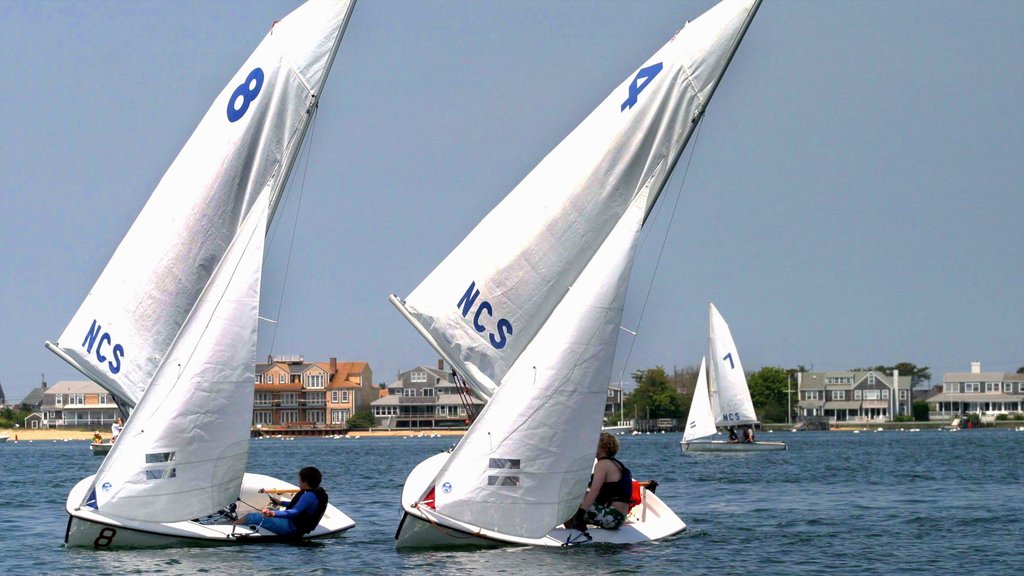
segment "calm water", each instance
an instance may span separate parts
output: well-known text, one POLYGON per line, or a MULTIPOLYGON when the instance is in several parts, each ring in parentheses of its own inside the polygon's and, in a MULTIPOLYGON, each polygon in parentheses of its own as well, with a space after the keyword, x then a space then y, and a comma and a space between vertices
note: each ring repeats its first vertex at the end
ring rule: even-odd
POLYGON ((418 461, 453 444, 449 438, 414 438, 265 440, 253 441, 249 470, 290 480, 302 464, 321 467, 333 502, 357 521, 356 527, 336 539, 308 546, 275 545, 202 549, 114 551, 67 550, 61 545, 67 519, 62 504, 73 483, 96 470, 100 460, 90 455, 86 442, 0 444, 0 479, 10 506, 1 509, 0 572, 7 574, 335 574, 508 574, 532 576, 578 574, 677 574, 682 575, 773 574, 1021 574, 1024 563, 1024 434, 1005 430, 978 430, 949 433, 932 431, 867 433, 817 432, 763 434, 761 438, 787 441, 790 451, 744 455, 682 455, 676 434, 623 437, 620 455, 638 477, 659 479, 658 493, 688 523, 688 531, 670 540, 627 547, 581 547, 569 549, 504 548, 495 550, 396 552, 392 539, 400 515, 398 503, 404 477, 418 461))

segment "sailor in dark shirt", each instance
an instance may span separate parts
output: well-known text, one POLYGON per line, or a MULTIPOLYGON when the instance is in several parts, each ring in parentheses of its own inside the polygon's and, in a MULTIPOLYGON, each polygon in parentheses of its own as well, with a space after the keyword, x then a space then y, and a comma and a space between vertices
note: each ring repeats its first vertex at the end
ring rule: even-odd
POLYGON ((299 490, 282 511, 267 507, 260 512, 250 512, 234 523, 260 526, 278 535, 299 537, 314 530, 325 513, 328 503, 328 496, 320 485, 323 476, 316 467, 306 467, 299 471, 299 490))
POLYGON ((627 516, 632 493, 632 476, 630 470, 613 456, 617 454, 619 447, 618 441, 612 434, 601 432, 596 453, 597 460, 591 480, 590 486, 577 514, 576 527, 585 532, 585 525, 581 521, 607 529, 616 529, 624 523, 627 516))

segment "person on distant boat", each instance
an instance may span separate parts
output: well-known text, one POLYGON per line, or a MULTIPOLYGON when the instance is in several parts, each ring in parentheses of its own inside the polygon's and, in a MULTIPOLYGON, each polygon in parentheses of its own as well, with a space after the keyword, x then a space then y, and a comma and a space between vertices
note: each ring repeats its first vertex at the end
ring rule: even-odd
POLYGON ((746 443, 754 443, 755 439, 753 430, 753 426, 748 425, 744 427, 743 435, 744 433, 743 442, 746 443))
POLYGON ((93 443, 102 443, 102 437, 101 435, 97 430, 94 434, 93 439, 93 443))
POLYGON ((117 438, 121 432, 123 428, 123 420, 119 417, 117 417, 111 426, 111 431, 112 435, 111 439, 111 443, 115 442, 117 438))
POLYGON ((316 529, 328 506, 328 495, 320 485, 322 481, 322 474, 317 468, 310 466, 302 468, 299 472, 299 490, 282 511, 267 507, 260 512, 251 512, 235 521, 235 525, 251 525, 260 526, 278 535, 300 537, 316 529))
POLYGON ((630 470, 615 457, 619 449, 619 443, 615 436, 606 432, 601 432, 596 452, 596 462, 588 491, 575 517, 566 525, 585 533, 587 524, 599 526, 604 529, 618 529, 625 521, 632 494, 632 476, 630 470))
POLYGON ((730 426, 728 429, 729 433, 728 440, 729 443, 739 443, 740 441, 734 426, 730 426))

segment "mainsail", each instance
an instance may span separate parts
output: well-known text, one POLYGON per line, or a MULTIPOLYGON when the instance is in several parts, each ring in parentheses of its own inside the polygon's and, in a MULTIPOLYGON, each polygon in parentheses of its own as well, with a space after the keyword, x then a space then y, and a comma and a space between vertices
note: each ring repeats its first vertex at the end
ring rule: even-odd
POLYGON ((490 401, 423 495, 433 489, 436 513, 461 522, 518 537, 540 538, 572 513, 582 500, 592 465, 629 276, 640 231, 756 11, 759 0, 726 0, 689 24, 618 87, 509 194, 404 301, 392 296, 391 300, 436 350, 490 401))
POLYGON ((712 412, 715 416, 715 425, 720 426, 732 426, 756 423, 757 419, 740 358, 727 323, 713 304, 709 304, 709 345, 711 357, 711 365, 709 383, 712 412))
POLYGON ((271 218, 302 140, 354 2, 339 2, 311 1, 274 25, 272 30, 212 105, 162 179, 56 344, 47 343, 47 347, 114 395, 121 403, 131 407, 138 403, 222 260, 268 182, 275 181, 268 204, 271 218))
POLYGON ((355 1, 311 0, 274 25, 269 34, 223 90, 161 182, 63 336, 60 354, 135 407, 131 418, 95 476, 93 489, 85 503, 118 518, 156 522, 173 522, 207 515, 237 499, 247 457, 253 395, 258 309, 265 234, 307 130, 355 1), (79 347, 83 330, 88 336, 79 347))
POLYGON ((647 190, 646 219, 704 111, 760 0, 726 0, 690 23, 634 73, 550 153, 520 183, 404 301, 392 296, 392 301, 436 350, 463 375, 479 393, 490 396, 550 317, 637 195, 647 190))

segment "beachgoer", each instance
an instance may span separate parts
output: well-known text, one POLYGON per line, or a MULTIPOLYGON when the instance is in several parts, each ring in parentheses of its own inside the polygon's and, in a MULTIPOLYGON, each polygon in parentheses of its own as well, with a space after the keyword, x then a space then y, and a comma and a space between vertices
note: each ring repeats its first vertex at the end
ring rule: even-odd
POLYGON ((250 512, 233 523, 259 526, 279 535, 299 537, 314 530, 325 513, 328 503, 327 493, 321 488, 322 474, 316 467, 303 467, 299 472, 299 490, 282 511, 271 508, 265 508, 260 512, 250 512))
POLYGON ((123 420, 119 417, 117 417, 111 426, 111 431, 112 435, 111 439, 111 443, 115 442, 117 438, 121 432, 123 428, 123 420))

